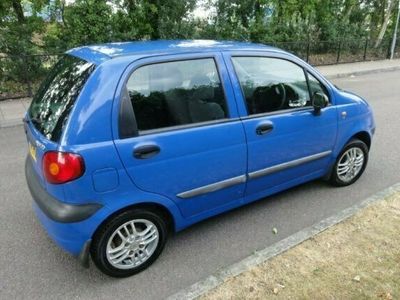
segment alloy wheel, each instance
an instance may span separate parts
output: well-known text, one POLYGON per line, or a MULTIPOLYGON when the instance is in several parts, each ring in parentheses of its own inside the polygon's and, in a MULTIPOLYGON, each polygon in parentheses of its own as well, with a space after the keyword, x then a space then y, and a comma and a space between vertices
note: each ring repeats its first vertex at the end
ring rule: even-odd
POLYGON ((106 254, 108 262, 117 269, 130 269, 135 268, 141 265, 150 258, 156 249, 159 241, 159 233, 156 225, 151 222, 151 221, 143 219, 137 219, 126 222, 115 230, 110 237, 107 243, 106 254))
POLYGON ((343 153, 338 162, 336 170, 338 178, 344 182, 349 182, 352 180, 358 175, 362 168, 364 163, 364 154, 361 148, 356 147, 352 147, 343 153))

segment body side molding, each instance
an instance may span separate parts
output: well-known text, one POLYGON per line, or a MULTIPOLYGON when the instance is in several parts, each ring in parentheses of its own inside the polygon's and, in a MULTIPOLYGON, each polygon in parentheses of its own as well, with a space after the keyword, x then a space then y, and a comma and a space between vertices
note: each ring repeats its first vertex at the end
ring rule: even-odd
POLYGON ((326 151, 309 156, 287 162, 269 167, 249 173, 248 175, 249 179, 254 179, 274 173, 280 171, 300 165, 306 163, 316 160, 320 159, 329 155, 333 152, 329 150, 330 151, 326 151))
POLYGON ((248 173, 248 175, 242 175, 221 181, 200 187, 177 194, 177 197, 180 198, 185 199, 213 192, 242 183, 247 182, 247 177, 250 179, 254 179, 274 173, 280 171, 300 165, 306 163, 323 158, 331 154, 333 152, 329 150, 309 156, 287 162, 252 172, 248 173))
POLYGON ((177 197, 185 199, 197 196, 216 191, 235 185, 246 182, 246 175, 242 175, 235 177, 231 178, 221 181, 204 186, 190 190, 177 194, 177 197))

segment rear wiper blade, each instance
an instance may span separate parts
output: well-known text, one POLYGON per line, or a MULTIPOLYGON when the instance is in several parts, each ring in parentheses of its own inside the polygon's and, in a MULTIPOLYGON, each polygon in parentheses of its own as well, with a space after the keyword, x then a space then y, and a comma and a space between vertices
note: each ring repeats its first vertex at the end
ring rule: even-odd
POLYGON ((31 117, 30 120, 30 122, 34 124, 35 125, 40 125, 42 122, 40 119, 31 117))

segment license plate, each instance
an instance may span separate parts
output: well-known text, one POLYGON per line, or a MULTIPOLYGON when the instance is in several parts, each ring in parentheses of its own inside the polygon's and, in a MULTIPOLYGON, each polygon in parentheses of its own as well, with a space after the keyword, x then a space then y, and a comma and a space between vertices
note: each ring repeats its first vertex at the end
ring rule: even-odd
POLYGON ((30 155, 35 162, 36 162, 37 158, 36 160, 36 149, 30 142, 29 145, 29 151, 30 155))

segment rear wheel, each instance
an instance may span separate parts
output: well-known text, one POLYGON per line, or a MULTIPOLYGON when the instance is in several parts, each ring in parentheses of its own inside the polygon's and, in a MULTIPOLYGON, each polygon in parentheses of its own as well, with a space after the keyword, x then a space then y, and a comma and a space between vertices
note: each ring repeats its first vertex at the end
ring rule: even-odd
POLYGON ((333 185, 338 186, 346 186, 351 184, 358 180, 364 171, 368 161, 368 148, 366 144, 360 140, 356 139, 353 139, 346 145, 338 157, 335 164, 331 174, 330 181, 333 185))
POLYGON ((134 209, 122 213, 114 217, 105 224, 100 229, 94 236, 91 248, 91 255, 94 262, 101 271, 106 274, 115 277, 127 277, 135 274, 147 268, 155 261, 162 251, 166 242, 167 236, 167 226, 165 220, 156 213, 150 211, 139 209, 134 209))

